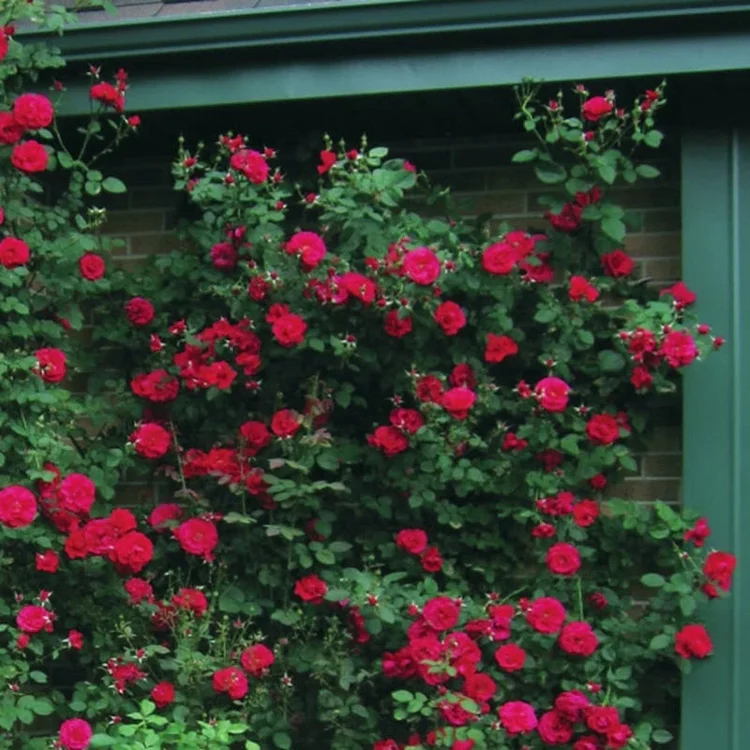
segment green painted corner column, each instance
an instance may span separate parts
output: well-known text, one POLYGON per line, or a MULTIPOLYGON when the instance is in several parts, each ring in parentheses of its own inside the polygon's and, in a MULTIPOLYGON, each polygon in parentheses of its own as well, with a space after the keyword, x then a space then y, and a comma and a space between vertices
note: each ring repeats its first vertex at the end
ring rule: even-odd
POLYGON ((686 127, 682 136, 683 278, 698 296, 697 312, 728 344, 705 363, 693 366, 686 372, 684 398, 684 503, 708 517, 712 532, 708 545, 737 554, 738 566, 731 598, 708 605, 703 612, 714 642, 714 657, 698 664, 684 682, 680 750, 748 750, 750 746, 750 118, 746 127, 686 127))

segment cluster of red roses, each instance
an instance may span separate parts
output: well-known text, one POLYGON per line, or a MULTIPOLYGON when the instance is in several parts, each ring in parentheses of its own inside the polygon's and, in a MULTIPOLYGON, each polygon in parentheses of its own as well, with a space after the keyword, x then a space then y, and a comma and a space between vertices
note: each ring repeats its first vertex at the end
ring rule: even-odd
POLYGON ((0 112, 0 146, 13 146, 11 153, 11 164, 20 171, 29 174, 45 171, 49 161, 49 154, 46 148, 38 141, 31 138, 24 138, 27 134, 50 126, 55 114, 52 102, 44 95, 32 93, 23 93, 14 100, 12 110, 0 112))
MULTIPOLYGON (((452 750, 472 750, 474 740, 460 738, 458 728, 471 725, 490 713, 490 704, 498 689, 498 681, 479 667, 484 658, 482 647, 492 646, 494 653, 492 659, 500 670, 497 675, 506 682, 511 675, 522 672, 527 662, 527 651, 513 641, 494 648, 495 642, 521 637, 526 629, 544 637, 555 637, 558 650, 573 658, 587 658, 597 650, 598 640, 590 625, 582 621, 569 620, 564 605, 553 597, 543 597, 532 601, 521 600, 517 606, 490 601, 485 617, 467 621, 461 629, 456 629, 461 618, 461 601, 444 597, 434 597, 421 610, 412 604, 410 612, 417 617, 408 629, 409 644, 397 652, 385 654, 382 665, 386 677, 404 680, 418 678, 424 683, 437 689, 436 707, 445 725, 423 737, 414 734, 404 745, 392 739, 377 741, 373 750, 400 750, 411 747, 434 746, 437 740, 450 743, 452 750)), ((538 717, 534 706, 522 701, 504 701, 496 710, 497 719, 491 721, 492 731, 502 730, 511 738, 536 733, 546 745, 559 745, 573 742, 576 750, 624 749, 632 735, 630 727, 623 723, 617 709, 594 701, 601 689, 597 684, 587 683, 586 689, 590 697, 578 690, 563 692, 555 699, 553 707, 538 717)))

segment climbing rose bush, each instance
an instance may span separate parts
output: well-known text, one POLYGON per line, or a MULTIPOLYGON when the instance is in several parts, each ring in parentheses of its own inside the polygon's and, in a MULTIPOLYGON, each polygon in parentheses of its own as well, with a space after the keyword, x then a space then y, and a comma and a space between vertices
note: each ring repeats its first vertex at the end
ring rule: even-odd
MULTIPOLYGON (((127 74, 120 70, 111 84, 92 68, 93 120, 78 135, 98 148, 89 158, 59 142, 54 100, 38 92, 39 59, 62 63, 19 45, 7 18, 0 39, 4 86, 0 118, 2 320, 0 526, 3 541, 0 658, 3 682, 0 747, 132 747, 420 750, 559 747, 575 750, 646 748, 671 742, 680 679, 717 648, 701 622, 699 605, 714 606, 731 588, 735 557, 711 547, 709 522, 662 503, 647 506, 616 498, 619 479, 638 468, 634 452, 678 392, 681 372, 724 343, 690 313, 696 297, 683 282, 657 292, 639 278, 623 242, 635 219, 610 199, 611 188, 659 175, 640 153, 661 143, 654 119, 665 102, 663 85, 627 104, 580 86, 547 102, 532 85, 518 87, 518 121, 533 142, 513 160, 530 166, 548 191, 545 231, 459 219, 416 167, 377 147, 325 143, 310 181, 291 186, 273 149, 232 133, 221 135, 213 152, 181 146, 173 176, 199 217, 185 222, 179 249, 128 275, 113 268, 97 197, 125 186, 91 166, 140 124, 127 110, 127 74), (122 502, 114 489, 123 472, 159 489, 156 503, 122 502), (59 203, 41 202, 44 177, 55 171, 69 178, 59 203), (96 323, 86 337, 76 336, 86 313, 96 323)), ((40 16, 35 4, 13 6, 16 21, 40 16)))

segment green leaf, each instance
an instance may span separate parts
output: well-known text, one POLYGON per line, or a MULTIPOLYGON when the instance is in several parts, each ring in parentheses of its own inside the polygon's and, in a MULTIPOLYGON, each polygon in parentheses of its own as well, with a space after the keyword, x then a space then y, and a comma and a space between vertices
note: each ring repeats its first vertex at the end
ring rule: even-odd
POLYGON ((414 695, 410 692, 406 690, 397 690, 392 693, 393 699, 397 702, 406 703, 410 702, 414 699, 414 695))
POLYGON ((108 747, 116 744, 117 740, 107 735, 101 734, 96 734, 91 737, 90 743, 90 747, 108 747))
POLYGON ((653 588, 657 588, 661 587, 665 585, 666 581, 662 575, 655 573, 649 573, 641 576, 641 582, 646 586, 653 588))
POLYGON ((282 750, 288 750, 292 746, 291 742, 291 738, 288 733, 282 732, 278 732, 273 735, 273 740, 276 747, 282 750))
POLYGON ((336 563, 335 555, 329 550, 326 549, 316 550, 315 555, 316 559, 322 564, 327 565, 331 565, 336 563))
POLYGON ((656 130, 652 130, 645 134, 644 139, 644 143, 650 147, 654 148, 658 148, 661 144, 664 136, 660 131, 656 130))
POLYGON ((608 237, 619 243, 625 239, 626 233, 626 226, 621 220, 610 216, 603 218, 600 225, 603 233, 608 237))
POLYGON ((662 729, 656 729, 651 736, 651 741, 658 744, 665 744, 669 742, 673 739, 673 735, 669 731, 662 729))
POLYGON ((560 447, 567 453, 574 456, 578 456, 580 453, 578 442, 579 438, 577 435, 567 435, 560 441, 560 447))
POLYGON ((599 175, 604 182, 610 185, 614 183, 617 174, 616 170, 612 165, 604 164, 598 168, 599 175))
POLYGON ((536 150, 521 150, 513 155, 512 160, 513 163, 526 163, 532 161, 536 159, 538 154, 536 150))
POLYGON ((535 168, 535 173, 540 182, 547 184, 558 184, 564 182, 567 178, 567 170, 561 165, 553 163, 548 163, 543 165, 537 165, 535 168))
POLYGON ((125 183, 119 179, 114 177, 106 177, 102 183, 102 187, 106 193, 119 194, 126 192, 127 189, 125 183))
POLYGON ((696 608, 696 601, 694 597, 688 595, 680 596, 680 600, 679 602, 681 611, 686 618, 692 615, 696 608))
POLYGON ((621 372, 626 366, 626 361, 624 356, 613 350, 604 350, 598 353, 598 362, 599 368, 602 372, 611 373, 621 372))
POLYGON ((340 588, 335 588, 327 591, 324 597, 327 601, 339 602, 348 599, 350 595, 348 591, 344 589, 340 588))
POLYGON ((660 176, 660 170, 650 165, 645 164, 641 164, 636 167, 636 171, 637 175, 646 179, 652 179, 660 176))
POLYGON ((661 650, 666 648, 670 645, 671 641, 670 637, 665 634, 660 634, 653 637, 648 647, 652 650, 661 650))

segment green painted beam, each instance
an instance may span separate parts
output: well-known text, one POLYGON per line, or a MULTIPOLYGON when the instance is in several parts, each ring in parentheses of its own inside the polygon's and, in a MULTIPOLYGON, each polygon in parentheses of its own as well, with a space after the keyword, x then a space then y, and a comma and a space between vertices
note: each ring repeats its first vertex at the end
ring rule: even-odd
POLYGON ((705 612, 715 645, 715 656, 698 666, 684 684, 681 750, 745 750, 750 744, 750 542, 750 355, 750 143, 750 121, 748 127, 715 129, 690 128, 685 132, 682 147, 683 235, 683 258, 685 282, 697 292, 699 316, 730 341, 724 351, 686 373, 684 409, 684 503, 709 517, 713 533, 709 544, 738 554, 738 566, 732 598, 706 606, 705 612))
MULTIPOLYGON (((291 101, 386 93, 449 90, 514 84, 527 77, 563 82, 650 76, 649 85, 659 77, 687 72, 709 72, 750 69, 750 25, 747 30, 678 38, 638 37, 503 46, 468 49, 447 49, 410 53, 399 49, 389 53, 306 57, 276 56, 276 60, 208 59, 191 65, 163 65, 132 71, 128 111, 142 111, 217 106, 256 102, 291 101)), ((88 112, 85 86, 70 85, 70 95, 60 113, 72 115, 88 112)))
POLYGON ((708 16, 750 14, 750 3, 746 0, 581 0, 408 0, 385 0, 360 2, 339 2, 321 6, 296 6, 268 9, 231 11, 98 22, 83 22, 71 28, 64 37, 63 46, 69 60, 92 60, 150 58, 159 55, 191 52, 265 48, 274 49, 284 45, 319 44, 340 41, 358 42, 367 39, 388 39, 409 36, 423 40, 428 36, 545 27, 574 28, 594 24, 610 26, 618 22, 639 22, 649 26, 657 21, 668 21, 673 24, 686 19, 695 22, 708 16))

